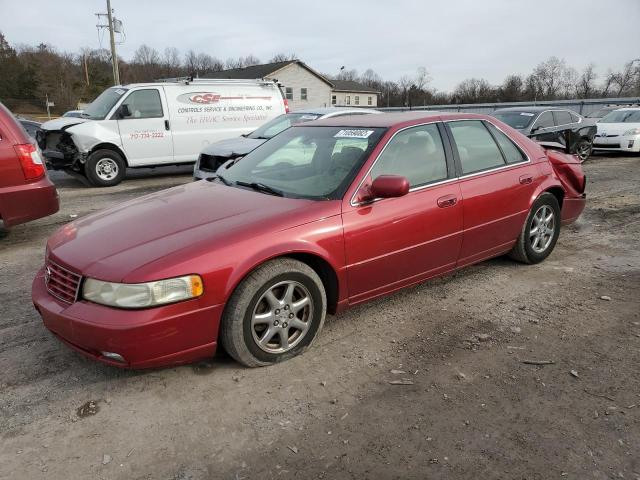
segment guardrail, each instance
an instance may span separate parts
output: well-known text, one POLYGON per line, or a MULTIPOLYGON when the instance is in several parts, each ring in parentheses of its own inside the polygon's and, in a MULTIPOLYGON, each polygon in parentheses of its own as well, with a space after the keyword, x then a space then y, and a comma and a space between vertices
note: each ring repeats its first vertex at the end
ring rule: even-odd
POLYGON ((441 111, 448 111, 474 113, 490 113, 499 108, 516 107, 548 106, 551 107, 562 107, 573 110, 582 115, 585 115, 607 105, 621 105, 619 106, 631 105, 640 106, 640 97, 629 97, 625 98, 578 99, 570 100, 540 101, 514 102, 503 102, 468 104, 457 104, 435 105, 404 107, 374 107, 381 111, 401 111, 418 110, 441 111))

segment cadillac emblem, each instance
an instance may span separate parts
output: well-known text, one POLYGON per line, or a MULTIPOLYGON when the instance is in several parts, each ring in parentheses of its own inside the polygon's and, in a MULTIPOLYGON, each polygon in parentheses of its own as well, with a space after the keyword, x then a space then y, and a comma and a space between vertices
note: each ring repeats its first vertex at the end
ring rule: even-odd
POLYGON ((48 266, 46 266, 44 274, 45 283, 48 284, 50 280, 51 274, 52 273, 50 267, 48 266))

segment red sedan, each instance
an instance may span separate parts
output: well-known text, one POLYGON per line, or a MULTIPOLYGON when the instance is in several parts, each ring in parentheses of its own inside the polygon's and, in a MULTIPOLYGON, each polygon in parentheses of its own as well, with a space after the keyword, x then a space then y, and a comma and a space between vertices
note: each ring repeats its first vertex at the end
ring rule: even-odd
POLYGON ((159 192, 70 223, 48 239, 45 265, 33 281, 33 300, 47 327, 70 347, 105 363, 138 368, 184 363, 211 356, 219 343, 238 361, 247 366, 265 366, 300 354, 317 338, 327 314, 496 256, 507 254, 529 265, 544 260, 554 249, 562 224, 574 221, 585 207, 585 179, 578 158, 543 148, 496 119, 485 115, 416 112, 346 117, 312 122, 289 128, 232 165, 225 164, 214 178, 159 192))
POLYGON ((49 179, 39 150, 34 141, 6 107, 0 102, 0 219, 5 227, 9 227, 53 214, 59 210, 59 201, 56 189, 49 179))

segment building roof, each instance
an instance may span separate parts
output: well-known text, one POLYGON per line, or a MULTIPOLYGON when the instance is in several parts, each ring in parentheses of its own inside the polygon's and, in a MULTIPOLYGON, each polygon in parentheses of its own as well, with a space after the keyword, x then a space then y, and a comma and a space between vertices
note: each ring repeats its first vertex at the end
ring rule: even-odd
POLYGON ((286 61, 256 65, 245 67, 205 73, 200 79, 258 79, 273 76, 277 72, 291 64, 296 63, 329 85, 335 91, 361 93, 381 93, 376 90, 352 80, 339 80, 329 79, 314 70, 300 60, 290 60, 286 61))
POLYGON ((295 63, 308 71, 329 85, 333 88, 333 83, 325 77, 311 68, 303 62, 299 60, 290 60, 286 61, 256 65, 240 68, 231 69, 213 72, 208 72, 200 78, 235 79, 250 79, 263 78, 271 76, 283 68, 295 63))
POLYGON ((367 93, 380 93, 380 92, 372 88, 366 86, 355 81, 349 80, 341 80, 334 79, 330 80, 334 86, 333 91, 350 92, 354 92, 358 93, 362 92, 367 93))

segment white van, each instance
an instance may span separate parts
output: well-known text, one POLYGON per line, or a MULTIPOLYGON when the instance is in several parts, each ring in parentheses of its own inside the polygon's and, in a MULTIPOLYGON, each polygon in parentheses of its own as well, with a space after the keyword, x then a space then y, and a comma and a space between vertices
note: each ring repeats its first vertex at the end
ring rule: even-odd
POLYGON ((118 184, 124 177, 126 168, 194 163, 202 149, 209 144, 251 132, 264 123, 284 113, 288 110, 279 86, 271 80, 213 80, 200 79, 119 86, 107 89, 84 109, 80 118, 64 117, 44 123, 38 135, 38 142, 50 167, 84 175, 94 186, 110 186, 118 184))

